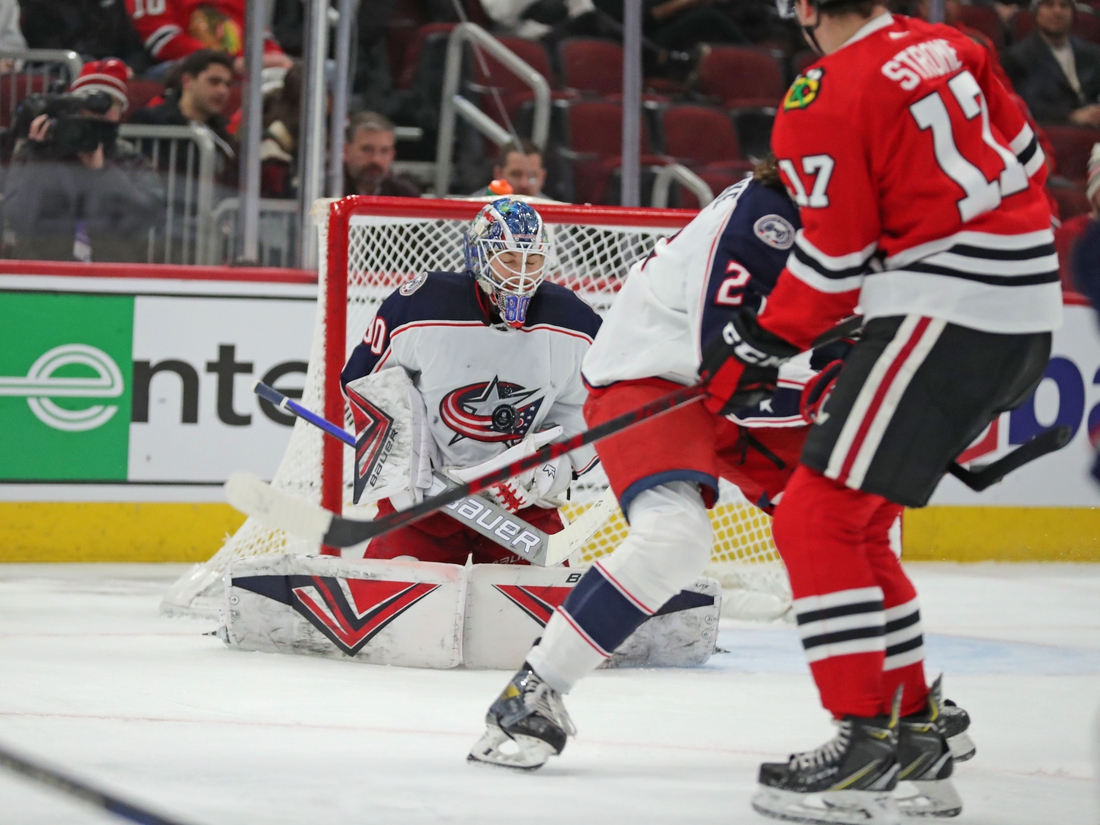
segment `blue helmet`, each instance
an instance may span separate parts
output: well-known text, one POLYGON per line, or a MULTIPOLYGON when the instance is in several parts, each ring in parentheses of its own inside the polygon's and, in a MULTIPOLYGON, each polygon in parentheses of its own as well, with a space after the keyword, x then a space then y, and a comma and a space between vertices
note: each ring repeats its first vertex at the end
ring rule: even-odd
POLYGON ((489 203, 480 210, 465 237, 466 268, 474 274, 481 288, 485 291, 507 325, 514 328, 523 327, 530 299, 544 278, 551 246, 547 230, 539 213, 529 205, 519 199, 504 197, 489 203), (502 253, 515 253, 501 259, 502 253))

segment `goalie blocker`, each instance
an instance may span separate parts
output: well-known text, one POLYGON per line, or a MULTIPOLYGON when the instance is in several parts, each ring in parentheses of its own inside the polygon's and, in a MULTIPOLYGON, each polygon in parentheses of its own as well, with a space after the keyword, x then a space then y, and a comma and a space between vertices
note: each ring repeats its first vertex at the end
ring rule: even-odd
MULTIPOLYGON (((237 561, 228 569, 219 636, 230 648, 321 656, 365 663, 430 668, 517 668, 553 613, 582 575, 571 569, 486 565, 456 565, 397 560, 354 560, 325 557, 285 556, 237 561)), ((703 578, 675 596, 623 643, 607 663, 609 667, 688 666, 704 664, 715 650, 722 593, 716 580, 703 578)))

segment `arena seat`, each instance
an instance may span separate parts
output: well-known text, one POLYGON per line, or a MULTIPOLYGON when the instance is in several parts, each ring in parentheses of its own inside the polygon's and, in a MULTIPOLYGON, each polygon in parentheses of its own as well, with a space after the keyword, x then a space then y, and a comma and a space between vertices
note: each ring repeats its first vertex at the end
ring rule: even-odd
POLYGON ((723 110, 704 106, 685 104, 670 107, 665 110, 661 119, 664 140, 663 154, 690 167, 714 188, 712 181, 707 179, 707 175, 716 176, 722 189, 732 184, 753 166, 742 157, 737 134, 729 117, 723 110))
POLYGON ((600 95, 621 95, 623 78, 622 74, 623 52, 621 44, 612 41, 594 38, 567 38, 561 42, 558 50, 564 87, 582 92, 590 92, 600 95))
POLYGON ((141 78, 136 78, 129 81, 127 85, 127 93, 128 107, 122 118, 126 122, 135 112, 149 105, 150 101, 164 93, 164 86, 161 81, 141 78))
POLYGON ((407 89, 411 86, 419 63, 423 54, 429 49, 443 49, 447 38, 456 25, 452 23, 437 23, 424 25, 418 28, 415 35, 410 40, 401 71, 400 75, 394 77, 395 86, 402 89, 407 89))
POLYGON ((1100 131, 1085 127, 1054 125, 1044 125, 1043 129, 1054 148, 1057 175, 1070 181, 1081 183, 1087 178, 1087 164, 1094 144, 1100 143, 1100 131))
MULTIPOLYGON (((506 125, 492 94, 493 88, 498 91, 509 119, 514 125, 521 107, 534 100, 534 94, 526 84, 487 52, 482 51, 479 60, 476 55, 470 53, 471 78, 471 91, 480 95, 480 108, 495 121, 503 126, 506 125)), ((548 55, 541 43, 523 38, 505 36, 497 38, 501 43, 523 60, 553 85, 553 78, 548 55)), ((554 97, 569 96, 569 93, 553 92, 554 97)))
POLYGON ((702 59, 698 68, 698 92, 717 98, 723 107, 730 109, 753 108, 773 108, 779 105, 787 88, 784 78, 784 70, 781 59, 769 51, 748 47, 714 45, 702 59))
MULTIPOLYGON (((622 121, 622 106, 619 102, 596 100, 577 100, 564 106, 567 148, 558 148, 558 154, 566 160, 571 168, 573 185, 572 200, 577 203, 600 203, 604 201, 611 176, 621 165, 622 121)), ((642 166, 658 166, 666 163, 670 160, 663 156, 650 154, 650 143, 646 129, 642 128, 640 149, 642 166)))
POLYGON ((1063 223, 1079 215, 1088 213, 1091 209, 1086 193, 1085 187, 1080 185, 1059 185, 1055 183, 1047 187, 1058 204, 1060 216, 1063 223))
POLYGON ((979 31, 991 40, 998 51, 1003 50, 1005 43, 1005 36, 1004 27, 997 13, 991 8, 987 6, 971 5, 960 5, 957 20, 961 24, 979 31))

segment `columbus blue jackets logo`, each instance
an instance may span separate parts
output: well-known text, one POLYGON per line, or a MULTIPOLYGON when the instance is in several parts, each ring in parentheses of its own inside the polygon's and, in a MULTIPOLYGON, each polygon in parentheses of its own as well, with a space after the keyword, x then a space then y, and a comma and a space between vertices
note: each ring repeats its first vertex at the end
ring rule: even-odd
POLYGON ((233 578, 232 585, 290 606, 347 655, 353 656, 390 624, 437 588, 439 584, 299 575, 283 576, 252 576, 233 578))
POLYGON ((535 397, 539 389, 529 390, 520 385, 503 381, 495 376, 491 381, 466 385, 446 394, 440 404, 440 413, 444 423, 456 433, 449 444, 453 444, 464 438, 482 442, 511 442, 521 440, 529 431, 544 400, 544 396, 535 397))
POLYGON ((781 250, 786 250, 793 246, 795 235, 794 227, 783 217, 773 214, 768 214, 758 219, 754 224, 754 232, 758 238, 768 245, 781 250))

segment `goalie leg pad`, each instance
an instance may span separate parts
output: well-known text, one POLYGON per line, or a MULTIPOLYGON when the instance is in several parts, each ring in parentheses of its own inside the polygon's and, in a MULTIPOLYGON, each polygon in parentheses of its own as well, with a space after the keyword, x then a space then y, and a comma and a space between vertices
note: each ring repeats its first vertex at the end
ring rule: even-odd
POLYGON ((283 556, 240 560, 231 565, 226 574, 225 600, 220 613, 223 624, 219 634, 229 647, 249 650, 322 656, 368 663, 433 668, 457 667, 461 660, 461 632, 467 585, 464 566, 401 561, 348 560, 329 557, 283 556))

